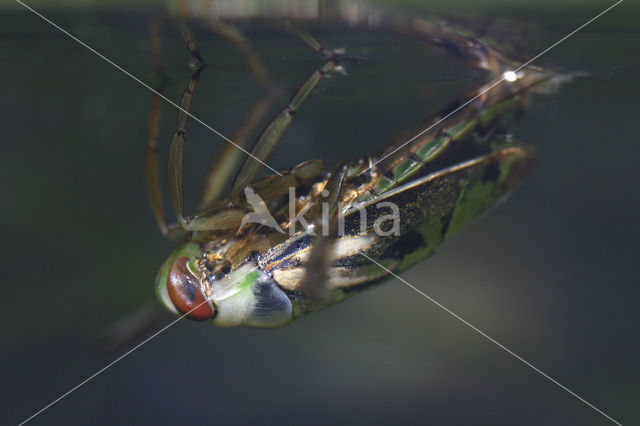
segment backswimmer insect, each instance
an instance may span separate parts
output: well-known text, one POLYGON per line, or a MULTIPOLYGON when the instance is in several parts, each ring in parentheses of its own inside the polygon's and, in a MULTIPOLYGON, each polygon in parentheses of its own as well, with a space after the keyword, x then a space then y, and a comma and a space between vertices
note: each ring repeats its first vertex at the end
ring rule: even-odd
MULTIPOLYGON (((154 102, 150 117, 146 175, 151 205, 163 234, 179 243, 158 272, 155 289, 162 304, 173 313, 223 326, 281 327, 308 313, 337 302, 387 277, 390 271, 399 272, 432 254, 439 244, 503 198, 526 176, 532 164, 532 150, 509 135, 508 127, 526 105, 526 98, 532 93, 547 90, 559 74, 533 65, 522 67, 495 48, 440 21, 375 14, 377 26, 418 38, 457 56, 460 61, 489 72, 490 80, 470 93, 466 93, 428 119, 411 140, 401 139, 380 153, 330 167, 319 160, 308 161, 281 173, 259 179, 255 177, 293 120, 296 113, 325 76, 353 58, 345 51, 328 48, 306 31, 291 25, 287 28, 314 51, 326 58, 326 62, 311 74, 264 129, 247 155, 230 143, 213 164, 205 183, 199 212, 185 216, 183 198, 184 184, 183 173, 189 112, 201 73, 206 66, 190 29, 183 23, 181 32, 193 58, 190 64, 194 72, 184 93, 176 131, 171 142, 168 159, 169 190, 178 223, 167 227, 163 217, 157 149, 159 96, 154 102), (224 183, 233 181, 229 194, 223 194, 224 183)), ((239 48, 267 94, 250 111, 242 128, 230 138, 241 147, 248 146, 247 134, 256 126, 272 101, 283 95, 247 39, 232 25, 216 18, 209 26, 239 48)), ((152 36, 152 51, 160 42, 152 36)))

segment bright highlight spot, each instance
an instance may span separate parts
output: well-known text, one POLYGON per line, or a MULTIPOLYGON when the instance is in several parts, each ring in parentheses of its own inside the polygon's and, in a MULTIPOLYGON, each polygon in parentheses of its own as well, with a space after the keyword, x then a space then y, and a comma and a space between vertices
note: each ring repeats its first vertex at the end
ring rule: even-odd
POLYGON ((509 82, 514 82, 516 79, 517 81, 517 76, 515 72, 513 71, 505 71, 503 75, 504 79, 509 82))

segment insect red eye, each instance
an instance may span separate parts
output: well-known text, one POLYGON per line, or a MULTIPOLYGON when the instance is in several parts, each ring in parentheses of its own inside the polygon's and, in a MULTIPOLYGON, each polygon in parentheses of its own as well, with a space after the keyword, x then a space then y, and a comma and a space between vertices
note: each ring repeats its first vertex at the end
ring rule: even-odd
POLYGON ((174 306, 180 313, 185 314, 190 318, 197 320, 205 320, 213 318, 216 313, 215 309, 212 304, 208 301, 203 293, 201 284, 199 279, 193 275, 187 266, 188 261, 188 257, 179 257, 173 263, 169 271, 166 284, 169 296, 174 306))

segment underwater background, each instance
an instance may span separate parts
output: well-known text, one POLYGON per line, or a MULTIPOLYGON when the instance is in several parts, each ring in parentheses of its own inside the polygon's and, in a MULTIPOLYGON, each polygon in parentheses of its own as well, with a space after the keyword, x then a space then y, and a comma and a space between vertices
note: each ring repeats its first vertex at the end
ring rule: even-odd
MULTIPOLYGON (((503 204, 441 246, 437 253, 401 276, 623 424, 640 423, 640 294, 638 274, 640 251, 640 134, 640 3, 627 0, 538 59, 535 64, 582 75, 547 95, 535 95, 513 131, 514 137, 537 148, 537 164, 531 176, 503 204)), ((0 121, 4 130, 0 150, 0 259, 2 296, 0 370, 1 423, 17 424, 134 346, 109 353, 99 349, 99 337, 114 323, 155 297, 153 284, 157 270, 173 247, 157 230, 144 188, 144 158, 151 93, 20 5, 9 1, 0 4, 0 121)), ((277 330, 224 329, 182 320, 32 420, 31 424, 379 424, 606 424, 605 418, 397 280, 390 280, 335 306, 277 330)), ((269 164, 280 170, 315 157, 332 162, 373 154, 434 110, 486 80, 486 75, 420 41, 379 30, 305 18, 302 25, 325 44, 364 56, 324 81, 303 106, 269 164)), ((190 76, 189 55, 170 16, 177 6, 163 2, 33 1, 28 4, 148 84, 160 84, 149 55, 148 22, 155 16, 168 16, 162 31, 164 64, 168 76, 167 97, 178 102, 190 76)), ((606 1, 459 1, 341 2, 343 7, 369 7, 416 16, 441 16, 489 36, 523 61, 535 55, 614 3, 606 1)), ((192 112, 225 135, 232 134, 263 89, 252 79, 239 52, 196 19, 189 20, 204 57, 213 65, 203 73, 192 112)), ((290 93, 324 60, 272 20, 237 20, 277 81, 290 93)), ((225 142, 192 120, 187 155, 187 211, 193 211, 208 163, 225 142)), ((164 104, 159 144, 163 167, 175 127, 176 109, 164 104)), ((211 2, 237 9, 269 7, 268 2, 211 2)), ((303 2, 313 10, 332 2, 303 2)), ((173 320, 168 313, 156 329, 173 320)))

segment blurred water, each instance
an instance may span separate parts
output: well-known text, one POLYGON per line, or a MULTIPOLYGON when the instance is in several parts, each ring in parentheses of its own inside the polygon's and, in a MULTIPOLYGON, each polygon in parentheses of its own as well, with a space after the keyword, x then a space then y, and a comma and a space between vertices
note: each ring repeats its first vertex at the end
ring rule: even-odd
MULTIPOLYGON (((640 252, 637 122, 640 64, 634 52, 639 52, 638 7, 626 4, 540 58, 540 64, 567 71, 589 72, 552 95, 536 97, 514 131, 518 138, 539 147, 539 163, 531 178, 503 205, 444 245, 434 256, 406 273, 403 277, 626 425, 639 422, 639 369, 637 257, 640 252)), ((158 233, 145 199, 143 161, 150 93, 26 10, 0 10, 0 113, 5 131, 0 150, 3 301, 1 354, 3 423, 20 421, 116 357, 94 350, 97 336, 119 318, 153 296, 153 276, 172 247, 158 233)), ((393 281, 280 330, 218 329, 184 320, 37 418, 33 424, 264 423, 603 424, 604 418, 397 281, 393 281)), ((373 152, 452 97, 482 81, 483 76, 419 42, 379 31, 309 22, 314 35, 330 46, 344 46, 368 60, 347 65, 346 75, 333 74, 306 103, 269 164, 280 169, 313 157, 336 161, 373 152)), ((213 66, 203 74, 193 113, 228 136, 262 89, 252 80, 236 50, 195 21, 192 25, 203 54, 213 66)), ((47 16, 143 80, 156 85, 147 42, 147 23, 156 10, 46 10, 47 16)), ((475 5, 472 22, 497 22, 496 28, 526 28, 517 45, 521 57, 531 57, 606 7, 600 3, 542 8, 519 4, 499 11, 475 5)), ((277 80, 292 91, 323 60, 273 23, 240 22, 277 80)), ((190 125, 187 204, 194 205, 202 175, 222 141, 200 125, 190 125)), ((166 95, 177 101, 189 77, 188 54, 171 23, 163 29, 164 61, 170 80, 166 95)), ((164 106, 160 147, 163 158, 175 126, 175 109, 164 106)))

